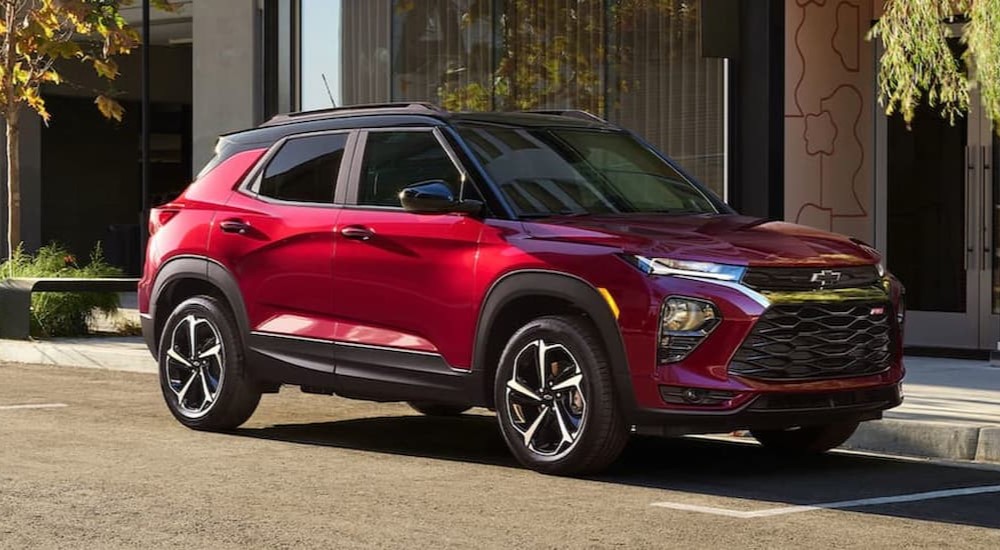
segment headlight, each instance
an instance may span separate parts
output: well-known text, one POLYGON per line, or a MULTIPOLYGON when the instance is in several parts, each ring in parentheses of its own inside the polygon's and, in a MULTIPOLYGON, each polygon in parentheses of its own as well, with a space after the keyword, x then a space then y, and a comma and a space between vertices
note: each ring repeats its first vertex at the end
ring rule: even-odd
POLYGON ((887 272, 885 265, 884 260, 880 260, 877 265, 876 267, 879 278, 882 278, 886 276, 887 272))
POLYGON ((683 360, 704 340, 720 321, 721 317, 715 306, 707 301, 683 297, 670 297, 663 303, 661 318, 658 358, 661 363, 670 363, 683 360))
POLYGON ((649 274, 679 276, 727 281, 739 281, 746 271, 746 267, 707 262, 671 259, 667 258, 648 258, 640 256, 634 256, 634 264, 640 269, 649 274))

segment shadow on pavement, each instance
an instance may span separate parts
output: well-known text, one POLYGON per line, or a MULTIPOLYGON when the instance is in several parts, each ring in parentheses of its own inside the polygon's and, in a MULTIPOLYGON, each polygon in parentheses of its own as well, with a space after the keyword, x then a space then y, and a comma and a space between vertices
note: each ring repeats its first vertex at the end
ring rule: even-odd
MULTIPOLYGON (((754 508, 767 508, 773 505, 801 505, 900 495, 958 488, 1000 485, 1000 471, 987 470, 840 453, 799 460, 781 457, 755 445, 694 438, 669 439, 637 437, 632 440, 619 461, 606 473, 589 479, 598 482, 759 501, 754 508)), ((510 467, 520 467, 507 450, 492 416, 468 415, 452 418, 413 416, 384 417, 236 430, 237 435, 278 441, 510 467)), ((855 512, 993 528, 1000 528, 1000 492, 974 496, 956 497, 899 504, 858 507, 855 512)))

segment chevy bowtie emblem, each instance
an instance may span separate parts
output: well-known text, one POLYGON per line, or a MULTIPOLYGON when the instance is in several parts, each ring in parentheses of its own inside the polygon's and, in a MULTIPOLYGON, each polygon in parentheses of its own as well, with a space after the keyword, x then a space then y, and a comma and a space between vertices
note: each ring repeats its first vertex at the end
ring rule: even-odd
POLYGON ((823 270, 813 274, 810 281, 814 283, 819 283, 820 287, 824 288, 829 285, 836 284, 842 277, 842 273, 840 272, 829 270, 823 270))

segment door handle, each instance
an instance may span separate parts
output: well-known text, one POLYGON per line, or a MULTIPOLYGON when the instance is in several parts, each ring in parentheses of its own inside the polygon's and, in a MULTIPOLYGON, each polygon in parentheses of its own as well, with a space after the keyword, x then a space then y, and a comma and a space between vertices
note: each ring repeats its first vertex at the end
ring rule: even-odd
POLYGON ((992 147, 984 145, 981 149, 982 183, 982 240, 983 262, 981 269, 987 271, 992 271, 991 256, 994 244, 992 237, 995 207, 993 202, 997 199, 993 195, 992 166, 992 147))
POLYGON ((965 177, 964 217, 965 225, 965 239, 966 253, 964 256, 965 270, 967 271, 974 268, 972 264, 975 258, 974 229, 975 220, 972 219, 973 213, 972 205, 973 199, 973 183, 976 164, 976 156, 972 147, 967 145, 965 152, 965 162, 966 166, 965 177))
POLYGON ((228 233, 236 233, 244 236, 251 228, 251 224, 245 220, 237 219, 229 219, 223 221, 219 224, 222 231, 228 233))
POLYGON ((348 239, 362 241, 367 241, 375 236, 375 232, 369 228, 355 225, 345 227, 340 231, 341 235, 348 239))

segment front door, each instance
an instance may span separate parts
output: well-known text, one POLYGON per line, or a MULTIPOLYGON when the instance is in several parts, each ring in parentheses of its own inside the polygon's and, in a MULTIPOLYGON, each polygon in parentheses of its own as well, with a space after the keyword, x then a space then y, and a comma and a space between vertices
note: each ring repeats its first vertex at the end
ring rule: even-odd
POLYGON ((359 140, 348 199, 339 221, 342 238, 337 247, 334 277, 339 349, 336 372, 346 378, 374 376, 368 367, 377 366, 388 368, 376 376, 386 380, 393 378, 397 367, 448 371, 450 365, 462 370, 469 367, 468 329, 475 325, 476 306, 473 302, 474 286, 473 276, 478 255, 478 244, 484 225, 479 218, 457 214, 419 214, 403 211, 398 194, 407 186, 428 181, 441 181, 453 188, 456 197, 461 192, 464 176, 442 136, 431 128, 365 130, 359 140))
POLYGON ((909 128, 898 114, 885 121, 886 156, 885 177, 885 235, 880 247, 885 251, 889 269, 901 279, 907 290, 906 299, 908 310, 905 344, 909 346, 972 349, 995 349, 1000 338, 1000 276, 997 250, 1000 240, 998 177, 993 168, 998 149, 993 125, 984 115, 978 95, 974 91, 969 114, 951 124, 932 108, 921 106, 909 128))

